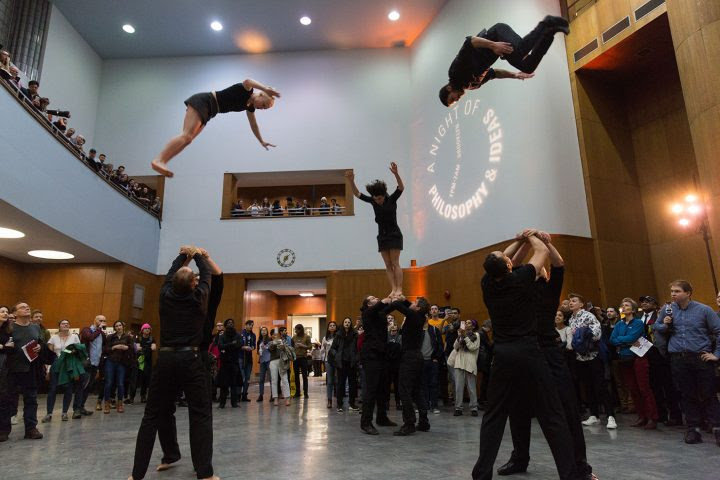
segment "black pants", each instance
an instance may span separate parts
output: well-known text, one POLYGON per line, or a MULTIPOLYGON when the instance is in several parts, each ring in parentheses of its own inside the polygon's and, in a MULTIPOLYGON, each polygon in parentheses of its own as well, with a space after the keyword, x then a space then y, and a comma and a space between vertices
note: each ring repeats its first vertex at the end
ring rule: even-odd
POLYGON ((658 414, 660 421, 665 421, 670 419, 677 420, 682 420, 682 412, 680 406, 680 395, 673 383, 672 369, 669 358, 663 356, 656 348, 652 348, 646 355, 649 355, 649 378, 650 384, 656 403, 658 414))
POLYGON ((175 399, 179 389, 183 390, 188 404, 191 452, 193 464, 198 478, 205 478, 213 476, 212 458, 213 446, 212 411, 208 387, 207 373, 201 360, 195 352, 161 352, 152 378, 144 414, 138 434, 132 475, 135 480, 143 479, 147 471, 154 445, 156 433, 160 433, 161 446, 164 454, 163 463, 170 463, 180 458, 177 436, 174 426, 175 399))
POLYGON ((36 428, 38 422, 37 417, 37 410, 38 406, 37 399, 38 389, 35 377, 35 373, 32 368, 29 372, 23 373, 5 373, 6 379, 1 383, 6 383, 7 388, 5 392, 0 392, 0 433, 10 433, 12 428, 11 423, 11 417, 16 415, 18 411, 19 395, 23 395, 23 417, 25 432, 36 428))
POLYGON ((377 419, 380 420, 387 418, 385 389, 387 384, 386 373, 386 361, 379 359, 363 359, 363 370, 365 377, 365 386, 362 391, 363 408, 361 418, 361 427, 371 424, 375 407, 377 404, 377 419))
POLYGON ((611 401, 605 376, 604 366, 598 355, 593 360, 585 361, 577 361, 576 366, 579 381, 585 386, 585 390, 590 411, 593 416, 600 417, 599 406, 602 403, 606 416, 614 416, 614 409, 611 401))
POLYGON ((576 479, 574 458, 567 453, 573 451, 573 443, 556 388, 548 388, 552 383, 551 373, 535 337, 523 337, 508 343, 494 343, 494 362, 492 367, 488 395, 488 404, 482 419, 480 435, 480 454, 472 472, 472 479, 488 480, 492 478, 494 465, 503 436, 509 413, 517 411, 518 406, 525 402, 535 405, 535 412, 543 432, 552 452, 561 480, 576 479))
POLYGON ((226 402, 228 394, 228 388, 230 392, 231 405, 235 407, 238 403, 238 377, 240 374, 240 370, 239 365, 235 362, 224 362, 219 370, 220 384, 220 395, 219 400, 220 404, 224 406, 226 402))
POLYGON ((393 362, 388 366, 386 378, 387 383, 386 392, 386 405, 389 410, 389 405, 391 385, 394 394, 395 404, 397 406, 401 404, 399 382, 399 362, 393 362))
POLYGON ((448 368, 445 362, 441 362, 438 366, 438 382, 439 398, 442 399, 443 403, 445 406, 449 405, 448 382, 448 368))
POLYGON ((715 385, 715 362, 704 362, 698 354, 688 354, 684 356, 679 354, 671 354, 672 374, 681 395, 682 404, 686 417, 688 429, 701 428, 703 417, 715 428, 720 428, 720 404, 717 399, 715 385))
POLYGON ((100 393, 98 399, 98 401, 102 400, 103 394, 103 387, 102 382, 98 376, 98 371, 99 367, 97 366, 90 365, 87 370, 87 375, 83 391, 83 395, 82 408, 85 408, 85 404, 87 400, 87 398, 91 395, 98 385, 100 386, 100 393))
POLYGON ((337 369, 337 375, 338 381, 336 389, 338 408, 342 407, 344 403, 346 381, 349 382, 349 404, 354 406, 357 392, 357 371, 356 367, 351 367, 349 362, 343 362, 343 367, 337 369))
MULTIPOLYGON (((588 465, 586 455, 586 445, 582 428, 580 415, 572 379, 567 363, 563 347, 546 347, 541 349, 549 368, 554 385, 548 383, 547 388, 556 387, 560 402, 564 410, 565 418, 573 441, 576 472, 586 475, 592 473, 592 468, 588 465)), ((527 402, 523 402, 516 412, 510 412, 510 426, 513 443, 512 461, 527 466, 530 460, 529 453, 531 426, 531 417, 534 412, 533 405, 527 402)))
POLYGON ((148 388, 149 388, 151 377, 152 379, 152 364, 150 361, 146 361, 144 368, 140 373, 141 388, 140 389, 141 398, 146 398, 148 388))
MULTIPOLYGON (((514 67, 526 73, 531 73, 535 71, 543 57, 551 46, 554 36, 554 32, 548 30, 541 21, 532 31, 522 38, 509 26, 503 23, 495 24, 487 30, 483 37, 489 40, 497 42, 509 42, 513 47, 513 52, 503 58, 514 67)), ((500 58, 488 49, 479 49, 478 54, 484 57, 489 64, 500 58)))
POLYGON ((300 385, 299 381, 300 377, 300 374, 302 374, 302 390, 307 396, 308 392, 308 380, 309 368, 307 356, 295 359, 293 367, 294 367, 295 391, 295 396, 300 397, 300 385))
POLYGON ((427 395, 423 388, 423 384, 422 377, 424 360, 420 350, 409 350, 402 353, 399 369, 399 387, 403 410, 403 423, 406 425, 415 425, 416 420, 414 408, 414 404, 417 405, 421 422, 427 422, 427 395))

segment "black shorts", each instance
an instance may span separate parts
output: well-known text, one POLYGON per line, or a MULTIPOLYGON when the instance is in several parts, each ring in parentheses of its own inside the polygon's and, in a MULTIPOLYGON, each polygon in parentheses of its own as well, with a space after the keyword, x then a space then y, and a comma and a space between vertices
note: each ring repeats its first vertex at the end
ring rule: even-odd
POLYGON ((210 91, 193 95, 184 101, 184 105, 193 107, 199 114, 203 125, 206 125, 208 121, 218 114, 218 107, 217 102, 210 91))

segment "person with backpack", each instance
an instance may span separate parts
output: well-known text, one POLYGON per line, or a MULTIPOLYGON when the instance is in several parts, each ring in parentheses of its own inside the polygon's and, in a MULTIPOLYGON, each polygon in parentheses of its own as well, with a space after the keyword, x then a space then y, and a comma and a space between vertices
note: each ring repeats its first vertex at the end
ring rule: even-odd
POLYGON ((614 415, 614 411, 605 380, 602 361, 599 355, 600 351, 601 327, 599 320, 591 313, 584 309, 585 302, 582 296, 572 292, 568 297, 571 312, 570 325, 572 337, 572 347, 576 354, 576 364, 579 381, 585 386, 591 415, 582 424, 586 426, 596 425, 600 423, 599 403, 603 404, 607 418, 607 429, 616 429, 617 425, 614 415))

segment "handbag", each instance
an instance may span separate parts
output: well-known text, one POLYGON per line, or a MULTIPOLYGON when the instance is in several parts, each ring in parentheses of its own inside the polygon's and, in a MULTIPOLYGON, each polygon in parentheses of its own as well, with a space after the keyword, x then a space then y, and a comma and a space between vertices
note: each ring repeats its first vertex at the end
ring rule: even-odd
POLYGON ((448 357, 447 361, 447 365, 454 368, 455 361, 457 354, 457 350, 453 348, 453 349, 448 357))

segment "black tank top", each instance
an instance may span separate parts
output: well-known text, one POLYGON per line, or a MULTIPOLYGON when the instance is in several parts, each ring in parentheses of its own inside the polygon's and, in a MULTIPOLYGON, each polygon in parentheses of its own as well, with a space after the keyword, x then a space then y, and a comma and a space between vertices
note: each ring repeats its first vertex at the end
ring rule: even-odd
POLYGON ((220 91, 216 91, 216 97, 218 105, 218 112, 221 113, 245 111, 253 112, 255 111, 255 107, 247 107, 246 105, 254 90, 247 91, 241 82, 220 91))

